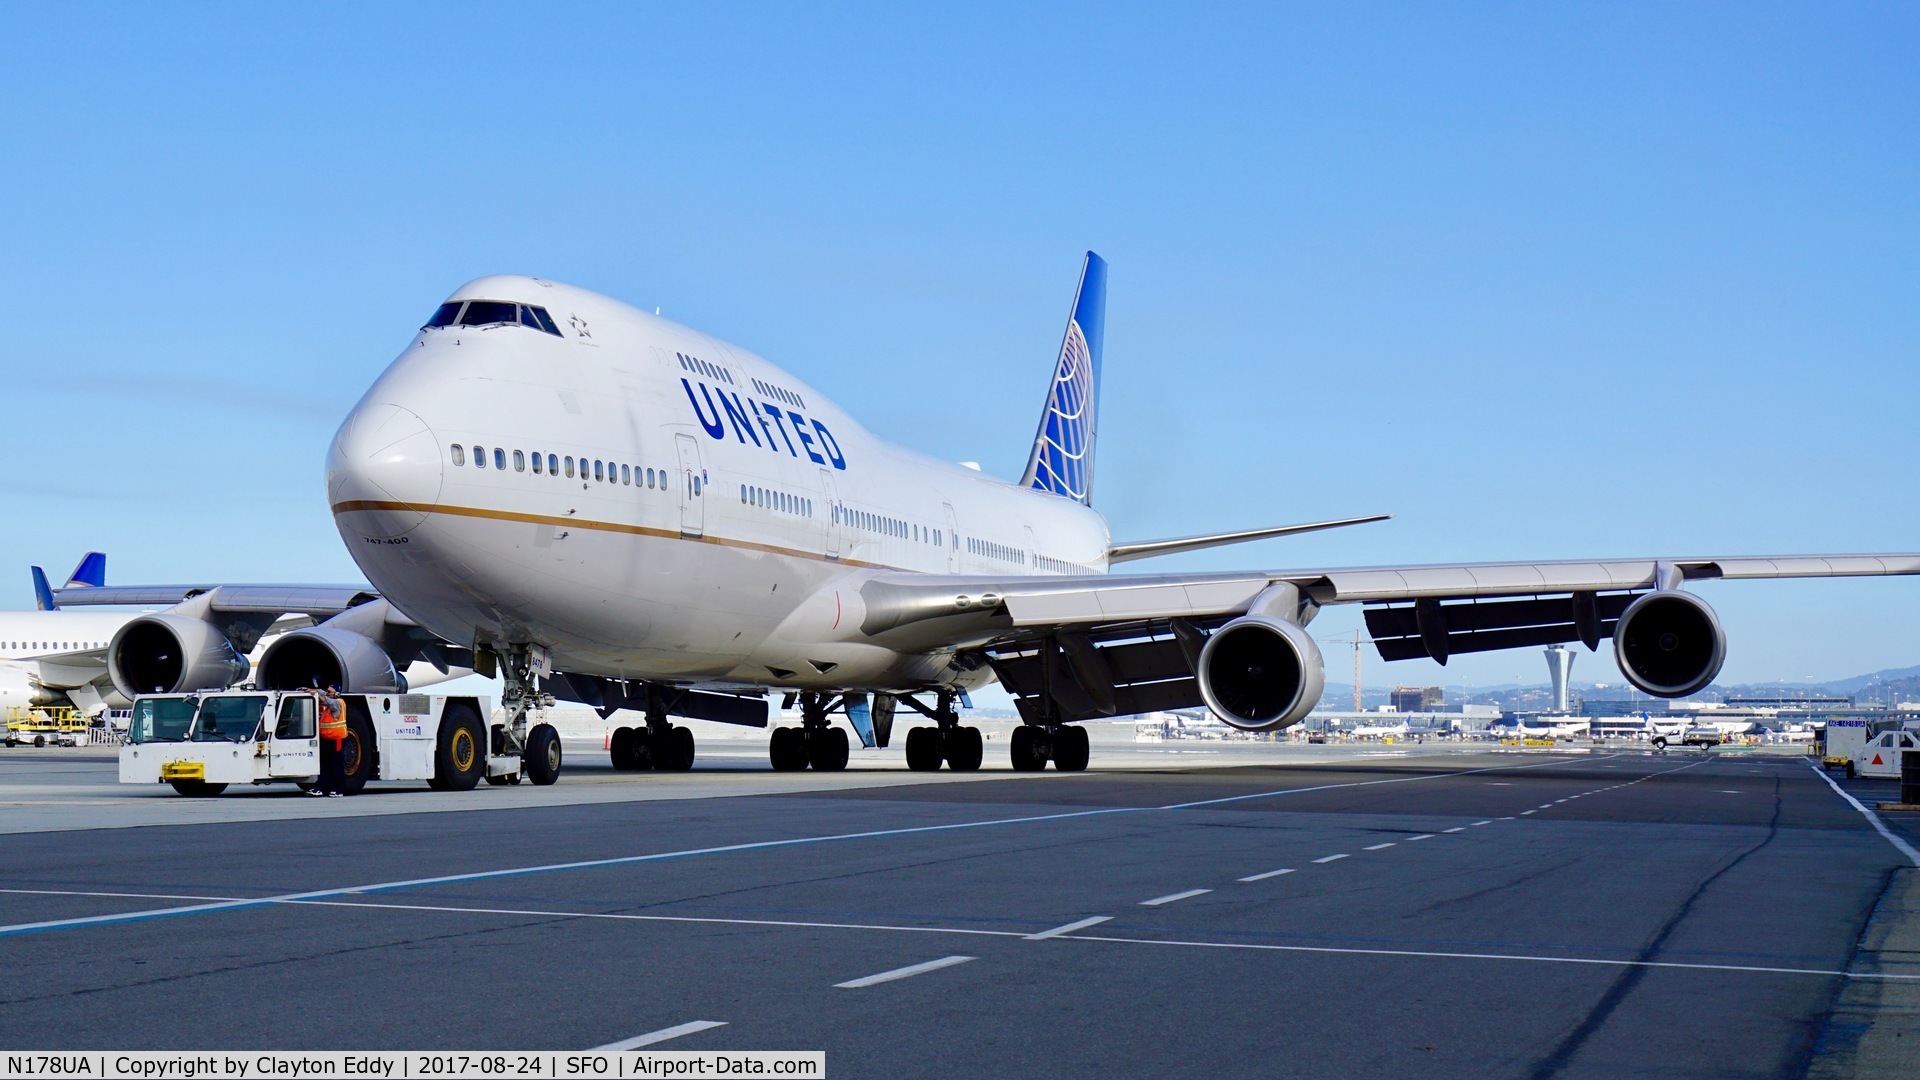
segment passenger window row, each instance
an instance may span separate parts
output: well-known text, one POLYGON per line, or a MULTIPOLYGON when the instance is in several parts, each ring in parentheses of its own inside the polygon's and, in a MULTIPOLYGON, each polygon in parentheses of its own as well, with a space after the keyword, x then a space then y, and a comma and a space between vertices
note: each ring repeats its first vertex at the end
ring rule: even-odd
POLYGON ((737 385, 730 373, 726 368, 700 360, 687 354, 676 352, 676 356, 683 370, 705 375, 716 382, 724 382, 730 385, 737 385))
POLYGON ((20 641, 10 641, 5 644, 10 651, 25 650, 50 650, 69 651, 79 649, 90 649, 105 648, 106 642, 79 642, 61 641, 57 642, 37 641, 24 642, 20 641))
POLYGON ((889 517, 851 508, 835 507, 835 521, 860 530, 873 532, 902 539, 931 544, 941 543, 942 531, 889 517))
POLYGON ((810 498, 760 487, 742 484, 741 489, 741 500, 743 504, 770 509, 774 511, 808 517, 813 516, 813 504, 810 498))
MULTIPOLYGON (((598 459, 576 458, 537 451, 512 450, 511 457, 513 471, 525 473, 530 462, 532 474, 579 479, 663 491, 668 490, 667 471, 598 459)), ((481 469, 507 470, 509 450, 473 445, 471 449, 473 467, 481 469)), ((457 467, 466 467, 469 448, 457 443, 449 446, 451 463, 457 467)), ((696 477, 693 494, 698 494, 699 483, 696 477)))
POLYGON ((970 551, 974 554, 994 559, 1025 564, 1026 560, 1023 550, 976 538, 969 538, 967 543, 970 551))
POLYGON ((755 379, 751 383, 757 390, 765 396, 771 397, 802 409, 807 407, 802 396, 761 380, 755 379))
POLYGON ((424 328, 443 328, 456 325, 466 327, 484 327, 502 325, 520 325, 556 336, 563 336, 545 308, 502 301, 471 300, 443 302, 424 328))
POLYGON ((1093 574, 1093 570, 1087 567, 1067 561, 1036 554, 1034 558, 1034 564, 1037 568, 1061 574, 1093 574))

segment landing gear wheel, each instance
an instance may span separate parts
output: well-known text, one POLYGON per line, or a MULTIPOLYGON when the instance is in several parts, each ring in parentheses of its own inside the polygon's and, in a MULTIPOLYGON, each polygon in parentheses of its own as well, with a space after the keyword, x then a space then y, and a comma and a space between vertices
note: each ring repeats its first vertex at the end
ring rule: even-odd
POLYGON ((197 780, 184 779, 168 781, 178 794, 189 797, 208 797, 220 795, 228 785, 224 783, 213 783, 197 780))
POLYGON ((1056 770, 1063 772, 1077 772, 1086 770, 1090 757, 1089 735, 1085 728, 1075 725, 1062 725, 1054 734, 1052 741, 1052 757, 1056 770))
POLYGON ((984 753, 983 738, 978 728, 955 726, 944 733, 943 743, 944 755, 951 770, 957 772, 977 771, 981 765, 984 753))
POLYGON ((840 771, 846 768, 849 758, 849 743, 846 731, 840 728, 814 729, 807 743, 810 764, 818 771, 840 771))
POLYGON ((474 789, 486 771, 482 730, 478 717, 470 706, 458 704, 448 707, 440 725, 437 740, 434 775, 428 784, 436 790, 467 791, 474 789))
POLYGON ((331 763, 326 761, 330 751, 322 739, 323 768, 330 772, 331 783, 323 784, 326 790, 348 796, 360 794, 373 775, 375 766, 373 754, 374 743, 370 722, 363 716, 349 709, 346 723, 347 731, 338 748, 331 751, 331 763))
POLYGON ((615 770, 630 771, 649 769, 652 765, 644 732, 630 727, 620 727, 613 732, 610 742, 610 758, 615 770))
POLYGON ((651 755, 654 768, 660 771, 685 771, 691 769, 695 758, 696 748, 694 738, 690 729, 677 725, 660 730, 652 740, 651 755))
POLYGON ((529 733, 526 747, 522 756, 522 772, 535 786, 546 786, 556 782, 560 774, 563 754, 561 744, 556 730, 552 725, 543 723, 533 727, 529 733))
POLYGON ((800 771, 807 767, 806 741, 802 729, 791 727, 777 727, 771 733, 769 745, 769 759, 774 771, 800 771))
POLYGON ((1023 725, 1012 732, 1010 743, 1010 757, 1013 770, 1019 772, 1032 772, 1044 770, 1048 756, 1043 729, 1029 725, 1023 725))
POLYGON ((937 771, 941 766, 943 754, 941 735, 939 728, 922 726, 910 729, 907 734, 905 748, 906 765, 910 770, 924 772, 937 771))

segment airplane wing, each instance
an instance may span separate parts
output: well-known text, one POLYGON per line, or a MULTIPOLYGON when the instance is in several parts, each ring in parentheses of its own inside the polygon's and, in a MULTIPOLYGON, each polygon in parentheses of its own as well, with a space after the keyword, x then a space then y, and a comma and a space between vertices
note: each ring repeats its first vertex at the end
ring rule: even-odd
POLYGON ((1030 720, 1051 708, 1056 719, 1072 720, 1200 705, 1204 701, 1195 672, 1209 633, 1275 597, 1276 586, 1293 608, 1283 616, 1302 625, 1323 605, 1365 604, 1368 629, 1383 659, 1431 658, 1443 663, 1453 654, 1579 641, 1593 648, 1612 635, 1623 612, 1643 595, 1698 580, 1920 575, 1920 554, 1818 556, 1654 558, 1207 573, 1047 577, 928 576, 880 573, 859 589, 863 631, 899 648, 959 649, 961 662, 990 665, 1030 720))

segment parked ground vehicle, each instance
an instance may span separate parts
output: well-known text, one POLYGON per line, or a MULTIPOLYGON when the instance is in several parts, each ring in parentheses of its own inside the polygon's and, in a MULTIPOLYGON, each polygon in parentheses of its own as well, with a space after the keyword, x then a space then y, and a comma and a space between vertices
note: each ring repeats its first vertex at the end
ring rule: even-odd
POLYGON ((9 747, 26 744, 38 747, 85 745, 88 740, 89 720, 72 708, 35 708, 15 706, 8 708, 4 744, 9 747))
POLYGON ((1666 734, 1656 734, 1650 741, 1657 748, 1664 748, 1673 741, 1677 741, 1683 746, 1704 748, 1721 745, 1726 739, 1718 728, 1709 726, 1692 726, 1681 733, 1676 740, 1674 736, 1666 734))
POLYGON ((122 783, 168 783, 185 796, 217 795, 231 784, 286 782, 356 794, 371 780, 424 780, 435 790, 470 790, 479 782, 552 784, 561 766, 560 742, 551 724, 537 724, 529 732, 524 756, 488 752, 506 746, 504 727, 484 722, 491 711, 488 698, 403 694, 346 694, 336 698, 345 716, 346 732, 337 749, 319 733, 323 695, 316 691, 240 691, 145 695, 136 699, 118 771, 122 783))

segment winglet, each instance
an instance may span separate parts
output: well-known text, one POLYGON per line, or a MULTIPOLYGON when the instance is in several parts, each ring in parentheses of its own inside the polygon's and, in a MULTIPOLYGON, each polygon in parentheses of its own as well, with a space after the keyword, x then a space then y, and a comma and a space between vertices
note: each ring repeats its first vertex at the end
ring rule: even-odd
POLYGON ((96 551, 87 553, 73 571, 66 584, 65 588, 104 586, 106 578, 106 557, 104 553, 96 551))
POLYGON ((1088 251, 1067 326, 1022 486, 1045 491, 1090 505, 1098 393, 1103 340, 1107 264, 1099 255, 1088 251))
POLYGON ((37 608, 41 611, 52 611, 57 609, 49 582, 44 570, 38 566, 30 567, 37 608))

